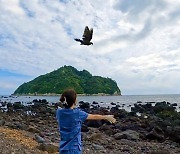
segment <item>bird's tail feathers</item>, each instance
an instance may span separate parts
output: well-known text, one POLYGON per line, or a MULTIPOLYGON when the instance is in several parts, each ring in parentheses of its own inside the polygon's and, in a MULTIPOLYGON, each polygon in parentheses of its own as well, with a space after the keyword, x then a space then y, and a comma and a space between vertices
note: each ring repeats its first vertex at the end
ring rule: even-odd
POLYGON ((75 38, 74 40, 82 43, 82 40, 75 38))

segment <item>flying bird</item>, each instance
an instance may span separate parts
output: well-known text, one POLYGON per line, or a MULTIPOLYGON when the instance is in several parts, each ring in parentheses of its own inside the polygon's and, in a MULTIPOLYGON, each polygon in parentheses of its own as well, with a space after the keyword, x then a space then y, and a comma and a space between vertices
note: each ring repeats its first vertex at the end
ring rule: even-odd
POLYGON ((82 37, 82 40, 80 39, 75 38, 74 40, 81 43, 80 45, 94 45, 92 44, 94 43, 90 42, 92 38, 93 32, 93 28, 90 29, 90 31, 87 25, 84 30, 84 33, 82 37))

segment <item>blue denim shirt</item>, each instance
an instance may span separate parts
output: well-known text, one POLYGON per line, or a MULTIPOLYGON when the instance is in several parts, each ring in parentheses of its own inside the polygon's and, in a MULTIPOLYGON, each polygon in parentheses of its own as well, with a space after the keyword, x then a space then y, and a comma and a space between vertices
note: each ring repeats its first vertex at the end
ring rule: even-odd
POLYGON ((82 124, 86 119, 88 115, 89 114, 85 112, 80 110, 81 109, 57 109, 56 113, 56 117, 58 122, 61 139, 60 144, 60 151, 65 150, 82 150, 81 145, 81 126, 82 124))

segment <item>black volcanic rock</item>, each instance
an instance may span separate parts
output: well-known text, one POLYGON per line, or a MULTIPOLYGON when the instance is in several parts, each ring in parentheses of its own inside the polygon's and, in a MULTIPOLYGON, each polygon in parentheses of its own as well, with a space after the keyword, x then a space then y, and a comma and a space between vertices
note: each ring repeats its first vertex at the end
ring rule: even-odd
POLYGON ((90 104, 87 102, 80 101, 79 103, 79 107, 84 110, 89 110, 90 108, 90 104))

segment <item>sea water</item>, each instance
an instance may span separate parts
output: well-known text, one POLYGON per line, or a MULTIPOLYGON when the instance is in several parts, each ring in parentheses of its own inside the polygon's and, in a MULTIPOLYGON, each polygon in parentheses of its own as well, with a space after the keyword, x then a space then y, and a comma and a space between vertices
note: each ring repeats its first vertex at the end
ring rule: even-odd
MULTIPOLYGON (((86 102, 93 103, 94 101, 99 103, 100 105, 105 107, 110 106, 110 107, 112 106, 111 104, 112 102, 117 104, 121 106, 120 108, 123 108, 127 110, 128 111, 130 111, 130 107, 134 105, 133 104, 138 102, 139 101, 143 102, 141 103, 150 102, 160 102, 164 101, 172 103, 177 103, 177 109, 179 112, 180 102, 180 95, 178 94, 171 94, 167 95, 132 95, 114 96, 78 96, 77 98, 77 102, 82 101, 86 102)), ((6 96, 5 98, 1 96, 0 97, 0 101, 4 101, 13 103, 19 101, 23 103, 25 105, 27 105, 35 99, 46 99, 50 104, 53 103, 59 102, 59 96, 11 96, 6 96)))

